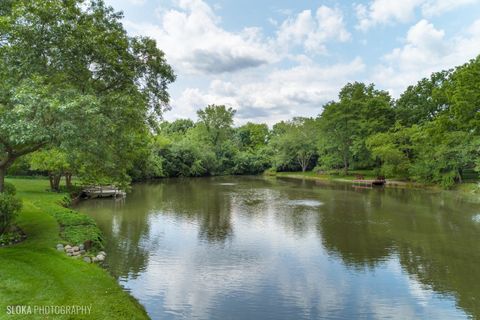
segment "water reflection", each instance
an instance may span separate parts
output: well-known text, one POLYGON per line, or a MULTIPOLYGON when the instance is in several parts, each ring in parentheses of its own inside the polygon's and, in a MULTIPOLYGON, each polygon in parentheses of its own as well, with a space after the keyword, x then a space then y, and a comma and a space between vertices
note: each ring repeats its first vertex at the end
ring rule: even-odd
POLYGON ((450 195, 397 189, 354 189, 345 184, 325 184, 320 182, 242 177, 174 179, 152 184, 137 185, 124 204, 112 201, 92 201, 81 203, 80 209, 95 217, 106 236, 109 269, 145 306, 153 319, 222 319, 226 318, 243 319, 304 319, 324 317, 353 318, 363 317, 442 318, 480 316, 480 289, 474 284, 480 281, 480 275, 477 271, 480 260, 480 224, 473 222, 479 206, 450 195))

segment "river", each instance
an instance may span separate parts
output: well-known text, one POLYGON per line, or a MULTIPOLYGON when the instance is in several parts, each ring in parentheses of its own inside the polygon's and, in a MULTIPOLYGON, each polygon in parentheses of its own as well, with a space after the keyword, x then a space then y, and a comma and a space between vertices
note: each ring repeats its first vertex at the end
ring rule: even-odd
POLYGON ((254 177, 217 177, 213 178, 167 179, 155 183, 137 184, 124 200, 93 200, 81 202, 76 209, 88 214, 96 220, 106 237, 107 267, 123 287, 139 300, 153 319, 347 319, 360 318, 443 319, 480 317, 480 206, 454 193, 399 189, 374 189, 354 188, 348 184, 337 184, 289 179, 254 177))

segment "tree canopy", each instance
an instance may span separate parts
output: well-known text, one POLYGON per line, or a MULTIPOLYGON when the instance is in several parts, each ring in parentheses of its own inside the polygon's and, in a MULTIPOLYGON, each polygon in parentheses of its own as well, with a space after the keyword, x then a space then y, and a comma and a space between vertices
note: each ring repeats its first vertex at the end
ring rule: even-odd
POLYGON ((293 118, 269 126, 263 123, 247 123, 235 127, 234 118, 236 111, 232 106, 211 104, 197 111, 198 120, 180 119, 170 122, 162 120, 162 115, 169 107, 168 85, 175 80, 174 72, 154 40, 144 37, 130 37, 121 24, 122 14, 105 5, 103 1, 59 0, 5 0, 0 3, 0 192, 8 168, 28 154, 36 153, 21 162, 21 167, 50 174, 54 181, 52 188, 58 188, 58 175, 76 174, 84 183, 103 183, 126 184, 132 179, 237 174, 257 174, 269 169, 281 171, 334 170, 348 174, 351 169, 374 169, 384 176, 442 184, 445 188, 462 181, 467 171, 480 170, 480 57, 454 69, 437 72, 410 86, 395 100, 385 91, 361 82, 347 83, 340 91, 337 99, 317 108, 321 113, 315 118, 293 118))
POLYGON ((95 168, 98 175, 110 176, 115 180, 123 180, 132 159, 126 155, 148 130, 148 125, 153 126, 168 106, 169 96, 166 88, 176 78, 172 69, 167 63, 163 52, 157 48, 155 41, 149 38, 128 36, 120 21, 122 15, 100 1, 56 0, 19 0, 15 1, 1 1, 0 10, 0 192, 3 188, 3 179, 8 168, 17 158, 48 146, 60 146, 68 152, 76 152, 81 155, 86 167, 95 168))

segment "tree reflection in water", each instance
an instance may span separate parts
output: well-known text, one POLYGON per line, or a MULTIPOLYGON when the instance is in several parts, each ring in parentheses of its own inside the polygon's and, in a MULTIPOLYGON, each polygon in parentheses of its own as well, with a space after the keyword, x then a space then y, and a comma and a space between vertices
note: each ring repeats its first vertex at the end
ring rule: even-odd
MULTIPOLYGON (((368 270, 373 271, 396 258, 404 271, 414 279, 437 293, 454 296, 459 307, 474 317, 480 317, 480 275, 477 268, 480 264, 480 223, 473 222, 472 217, 479 213, 478 205, 466 202, 452 193, 434 193, 425 191, 398 189, 353 189, 349 184, 331 184, 319 182, 255 177, 220 177, 215 178, 181 179, 166 179, 157 183, 136 185, 125 203, 101 200, 82 203, 79 208, 88 213, 96 219, 106 235, 109 270, 116 276, 122 278, 134 278, 143 272, 149 263, 150 253, 165 245, 164 231, 155 230, 163 223, 192 227, 183 232, 197 232, 197 240, 207 245, 223 247, 238 240, 238 220, 259 230, 269 231, 271 221, 281 226, 284 233, 294 241, 308 238, 312 232, 316 233, 322 248, 334 259, 340 259, 346 267, 358 273, 368 270)), ((251 263, 261 256, 251 250, 240 254, 250 255, 251 263)), ((229 256, 225 255, 223 259, 228 262, 229 256)))

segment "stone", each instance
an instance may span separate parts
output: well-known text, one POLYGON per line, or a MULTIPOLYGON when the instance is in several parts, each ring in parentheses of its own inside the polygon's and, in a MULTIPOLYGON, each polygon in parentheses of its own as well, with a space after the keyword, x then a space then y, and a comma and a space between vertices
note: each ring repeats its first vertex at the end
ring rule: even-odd
POLYGON ((98 262, 98 259, 95 257, 93 257, 92 260, 92 262, 98 262))
POLYGON ((78 246, 74 246, 73 248, 72 246, 73 251, 80 251, 80 250, 78 246))
POLYGON ((71 252, 67 252, 67 256, 72 256, 73 254, 71 252))
POLYGON ((105 256, 99 254, 99 255, 96 256, 96 260, 100 262, 104 261, 105 257, 105 256))
POLYGON ((65 252, 69 253, 73 253, 74 252, 72 248, 69 248, 65 250, 67 251, 65 252))
POLYGON ((97 254, 100 255, 107 256, 107 254, 103 251, 101 251, 97 254))
POLYGON ((81 253, 79 254, 83 254, 82 255, 86 253, 86 251, 81 249, 79 252, 81 253))
POLYGON ((80 256, 80 252, 79 251, 75 251, 71 254, 73 254, 73 256, 80 256))
POLYGON ((80 244, 79 246, 78 244, 79 249, 81 250, 79 251, 85 250, 85 248, 84 244, 80 244))
POLYGON ((90 257, 86 256, 84 258, 83 256, 83 261, 87 263, 91 263, 92 262, 90 257))
POLYGON ((64 251, 64 247, 63 244, 57 244, 56 249, 59 251, 64 251))
POLYGON ((73 248, 69 245, 66 245, 65 247, 65 251, 66 250, 73 248))

